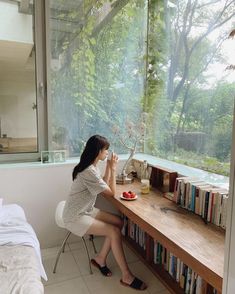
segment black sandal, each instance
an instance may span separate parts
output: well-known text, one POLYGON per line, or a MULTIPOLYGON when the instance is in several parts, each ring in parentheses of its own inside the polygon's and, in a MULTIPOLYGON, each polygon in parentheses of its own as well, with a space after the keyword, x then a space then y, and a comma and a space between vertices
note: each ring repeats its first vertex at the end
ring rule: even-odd
POLYGON ((112 272, 110 270, 106 265, 102 266, 101 266, 93 259, 91 259, 91 264, 100 270, 100 271, 104 276, 108 277, 112 276, 112 272))
POLYGON ((120 282, 123 286, 129 287, 136 290, 143 290, 147 289, 147 285, 142 281, 136 277, 135 277, 131 284, 128 284, 124 282, 121 279, 120 282))

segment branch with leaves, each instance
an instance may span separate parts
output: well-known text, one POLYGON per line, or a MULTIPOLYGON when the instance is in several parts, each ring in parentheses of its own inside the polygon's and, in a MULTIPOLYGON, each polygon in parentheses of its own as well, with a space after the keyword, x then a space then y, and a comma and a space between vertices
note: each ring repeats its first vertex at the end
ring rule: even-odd
POLYGON ((115 125, 112 130, 115 136, 119 141, 122 145, 124 147, 129 150, 130 150, 130 154, 122 170, 121 175, 126 175, 126 169, 129 163, 133 157, 139 146, 137 145, 143 146, 145 138, 146 128, 146 124, 147 114, 142 112, 139 122, 137 123, 136 124, 128 119, 126 120, 125 125, 124 134, 122 131, 119 127, 115 125))

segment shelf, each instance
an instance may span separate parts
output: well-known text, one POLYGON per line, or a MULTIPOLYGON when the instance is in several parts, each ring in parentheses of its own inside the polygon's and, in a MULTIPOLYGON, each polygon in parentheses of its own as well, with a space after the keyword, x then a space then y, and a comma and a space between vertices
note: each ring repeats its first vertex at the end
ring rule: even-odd
POLYGON ((173 171, 169 169, 164 169, 160 167, 156 166, 153 166, 152 169, 151 175, 150 182, 152 186, 158 189, 162 192, 174 192, 174 188, 176 179, 178 175, 177 172, 173 171))
MULTIPOLYGON (((113 204, 117 208, 125 215, 135 223, 149 235, 160 243, 197 273, 209 284, 222 293, 223 270, 224 258, 224 246, 225 236, 224 231, 211 224, 206 225, 200 217, 183 209, 178 207, 175 203, 163 197, 159 191, 153 190, 147 195, 140 195, 140 183, 136 182, 132 184, 123 186, 117 186, 117 195, 121 195, 124 190, 130 190, 136 192, 139 196, 137 200, 133 201, 123 201, 117 196, 114 198, 107 197, 113 204)), ((146 252, 148 263, 151 261, 146 252)))

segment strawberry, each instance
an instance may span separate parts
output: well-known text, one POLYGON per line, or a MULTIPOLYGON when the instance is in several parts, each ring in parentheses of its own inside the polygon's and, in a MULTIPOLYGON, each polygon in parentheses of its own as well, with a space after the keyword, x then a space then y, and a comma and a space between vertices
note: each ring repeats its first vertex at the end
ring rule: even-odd
POLYGON ((127 192, 130 194, 130 198, 135 198, 136 197, 136 193, 135 193, 131 191, 127 192))
POLYGON ((131 194, 128 192, 123 192, 123 197, 126 198, 131 198, 131 194))

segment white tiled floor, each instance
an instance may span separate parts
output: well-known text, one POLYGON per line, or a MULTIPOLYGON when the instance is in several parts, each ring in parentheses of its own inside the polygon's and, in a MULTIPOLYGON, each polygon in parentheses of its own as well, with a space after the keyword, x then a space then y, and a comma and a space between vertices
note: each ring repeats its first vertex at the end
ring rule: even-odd
MULTIPOLYGON (((44 283, 45 289, 45 294, 115 294, 128 294, 137 293, 136 291, 124 286, 120 285, 120 271, 111 252, 108 258, 107 263, 113 274, 112 277, 103 277, 96 268, 92 267, 93 271, 92 276, 89 272, 88 260, 82 242, 81 242, 66 245, 65 253, 61 254, 57 269, 56 274, 52 273, 53 268, 57 252, 59 248, 57 247, 42 250, 43 263, 48 276, 48 281, 44 283)), ((131 250, 124 245, 125 254, 130 268, 135 275, 143 280, 147 283, 148 287, 143 293, 150 294, 170 294, 162 284, 131 250)), ((103 239, 99 237, 100 238, 95 238, 96 249, 100 249, 103 239)), ((88 240, 87 243, 91 257, 93 256, 93 249, 90 242, 88 240)))

